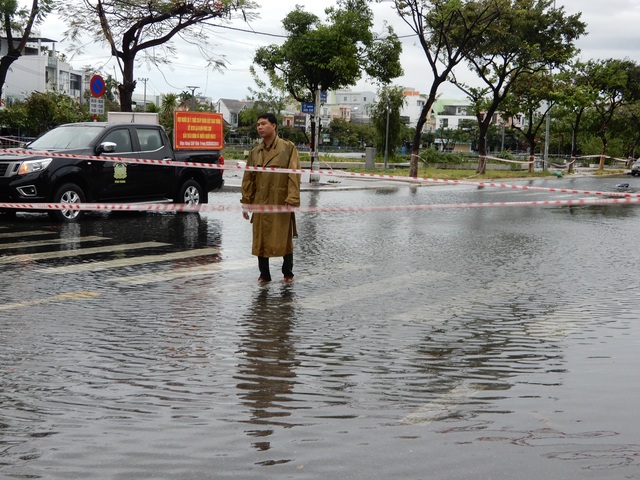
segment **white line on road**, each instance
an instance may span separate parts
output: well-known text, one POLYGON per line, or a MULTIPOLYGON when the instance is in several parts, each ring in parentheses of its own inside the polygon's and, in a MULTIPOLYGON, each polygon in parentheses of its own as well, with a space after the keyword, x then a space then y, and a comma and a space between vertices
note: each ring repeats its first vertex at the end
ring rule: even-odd
POLYGON ((33 230, 35 231, 21 232, 16 231, 0 233, 0 238, 4 239, 7 238, 21 238, 33 236, 46 235, 51 235, 56 234, 59 232, 45 231, 41 231, 33 230))
POLYGON ((101 294, 97 292, 84 292, 70 292, 35 300, 0 305, 0 310, 7 310, 20 309, 31 306, 47 303, 70 300, 82 300, 94 298, 100 296, 101 294))
POLYGON ((477 387, 463 382, 444 394, 440 395, 432 401, 428 403, 401 419, 401 423, 406 424, 423 424, 442 419, 450 415, 455 408, 469 402, 472 397, 481 390, 477 387))
POLYGON ((83 255, 87 255, 116 252, 138 249, 167 246, 171 244, 159 242, 142 242, 133 244, 122 244, 99 247, 92 247, 69 250, 48 252, 43 252, 27 254, 22 254, 0 257, 0 264, 23 262, 28 262, 38 260, 53 259, 78 256, 83 255))
POLYGON ((27 242, 20 242, 9 244, 4 244, 0 245, 0 250, 6 250, 22 248, 33 247, 47 246, 64 244, 86 242, 92 241, 109 240, 105 237, 91 236, 80 238, 61 238, 48 240, 27 242))
POLYGON ((114 278, 108 280, 109 282, 116 283, 120 285, 140 285, 161 282, 180 278, 209 275, 223 271, 237 270, 248 268, 255 265, 255 259, 249 257, 248 259, 233 261, 223 261, 194 267, 178 268, 169 271, 130 276, 114 278))
POLYGON ((55 274, 68 274, 92 271, 99 271, 122 267, 178 260, 203 256, 215 255, 221 252, 219 248, 204 248, 175 252, 159 255, 151 255, 104 261, 85 263, 60 267, 53 267, 34 270, 36 273, 55 274))
POLYGON ((349 288, 341 289, 338 294, 334 291, 311 297, 307 297, 299 303, 306 308, 319 309, 332 308, 346 304, 360 301, 372 297, 377 297, 387 295, 395 291, 406 289, 408 286, 418 284, 427 284, 431 282, 441 280, 449 276, 447 273, 426 270, 411 273, 395 277, 386 277, 374 282, 366 282, 360 285, 349 288))

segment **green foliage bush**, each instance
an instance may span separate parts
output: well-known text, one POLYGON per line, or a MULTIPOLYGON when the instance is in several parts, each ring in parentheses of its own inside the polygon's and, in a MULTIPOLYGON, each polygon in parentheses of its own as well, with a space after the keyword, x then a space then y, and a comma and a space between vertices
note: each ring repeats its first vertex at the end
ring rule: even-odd
POLYGON ((0 123, 14 134, 36 137, 60 124, 84 121, 89 121, 91 117, 86 107, 82 107, 72 98, 65 94, 56 92, 33 92, 22 102, 18 102, 0 111, 0 123))

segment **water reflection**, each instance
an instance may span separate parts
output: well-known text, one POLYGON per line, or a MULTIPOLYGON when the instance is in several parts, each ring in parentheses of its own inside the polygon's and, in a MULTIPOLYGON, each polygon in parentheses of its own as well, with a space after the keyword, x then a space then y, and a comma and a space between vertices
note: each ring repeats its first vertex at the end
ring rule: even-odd
MULTIPOLYGON (((238 372, 235 377, 238 381, 237 388, 240 392, 241 403, 250 409, 250 417, 246 422, 257 427, 246 432, 250 436, 256 439, 252 446, 258 450, 265 451, 271 448, 269 437, 273 435, 275 427, 291 427, 295 425, 287 420, 291 415, 291 405, 296 376, 295 368, 300 364, 296 357, 296 349, 291 336, 291 331, 296 315, 294 306, 295 298, 294 290, 289 285, 279 288, 275 285, 269 285, 261 288, 254 297, 247 312, 243 317, 243 322, 246 332, 242 337, 238 353, 244 360, 238 367, 238 372)), ((268 460, 263 464, 286 463, 288 459, 268 460)))

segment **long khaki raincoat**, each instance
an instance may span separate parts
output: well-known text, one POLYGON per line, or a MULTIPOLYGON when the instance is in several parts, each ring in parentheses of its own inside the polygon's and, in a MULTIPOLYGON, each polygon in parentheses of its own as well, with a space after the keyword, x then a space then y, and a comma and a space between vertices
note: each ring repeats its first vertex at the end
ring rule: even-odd
MULTIPOLYGON (((241 203, 259 205, 281 205, 288 204, 296 207, 300 205, 300 174, 274 173, 265 172, 245 171, 242 182, 242 192, 241 203)), ((293 253, 293 237, 297 237, 297 233, 294 213, 260 213, 256 212, 252 214, 253 233, 252 254, 261 257, 277 257, 293 253)), ((300 163, 297 149, 293 143, 289 141, 276 136, 273 143, 268 150, 263 142, 252 149, 247 160, 247 166, 253 166, 292 169, 300 169, 300 163)))

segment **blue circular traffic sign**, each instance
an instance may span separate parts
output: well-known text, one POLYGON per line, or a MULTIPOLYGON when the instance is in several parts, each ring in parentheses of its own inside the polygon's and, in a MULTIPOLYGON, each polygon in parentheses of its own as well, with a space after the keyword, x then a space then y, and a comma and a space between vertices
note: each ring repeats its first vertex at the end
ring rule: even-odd
POLYGON ((100 97, 104 95, 106 87, 104 79, 99 75, 93 75, 90 80, 90 88, 92 96, 96 97, 100 97))

